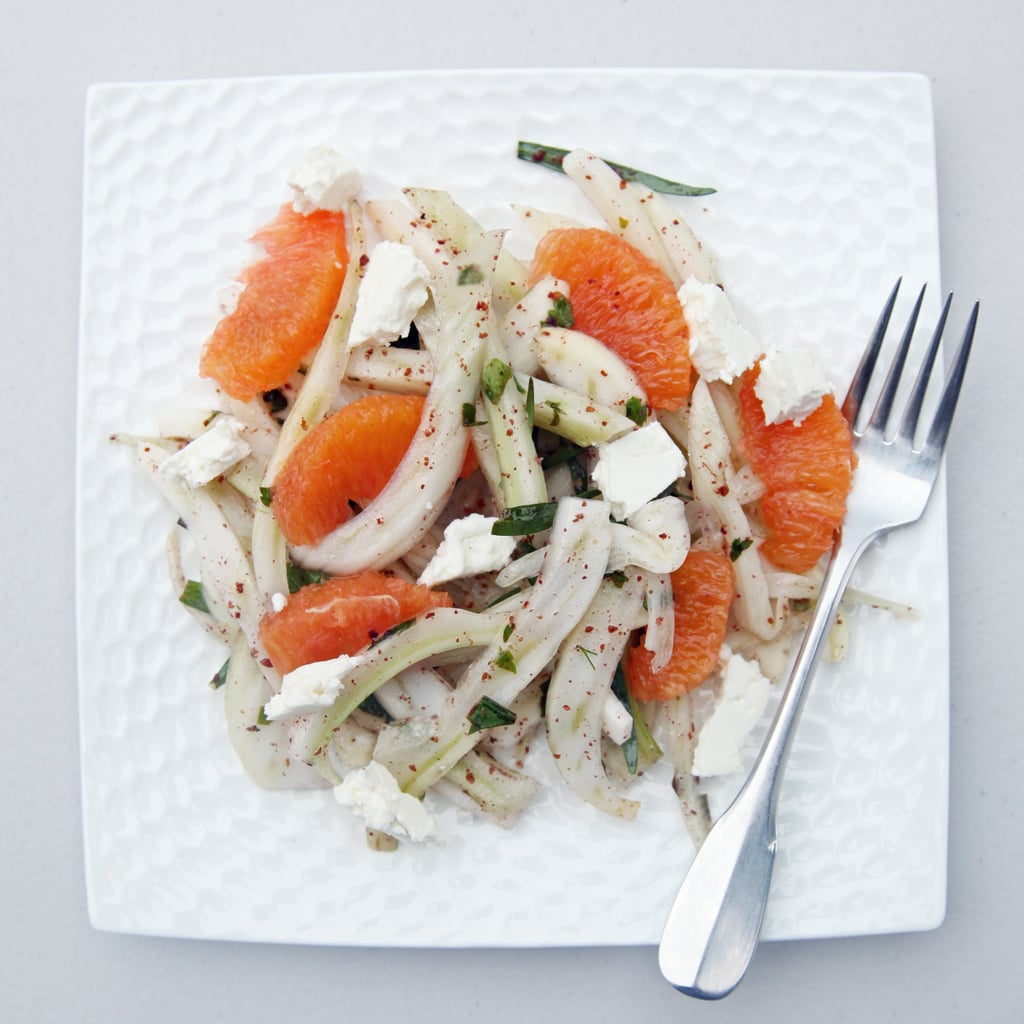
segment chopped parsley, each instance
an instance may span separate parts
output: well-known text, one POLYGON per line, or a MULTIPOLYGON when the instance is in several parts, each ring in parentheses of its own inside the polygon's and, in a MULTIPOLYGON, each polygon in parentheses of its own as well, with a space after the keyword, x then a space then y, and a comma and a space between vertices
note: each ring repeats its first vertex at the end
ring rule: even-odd
POLYGON ((536 533, 551 528, 557 509, 557 501, 509 507, 504 510, 502 517, 493 524, 491 531, 493 535, 504 536, 517 536, 536 533))
POLYGON ((642 426, 646 423, 648 415, 648 408, 646 402, 638 396, 632 396, 627 400, 626 407, 626 416, 638 426, 642 426))
POLYGON ((470 724, 470 733, 486 729, 513 724, 516 720, 516 714, 512 711, 485 695, 470 711, 467 717, 470 724))
POLYGON ((187 580, 184 588, 179 596, 179 601, 186 606, 206 614, 210 614, 210 609, 206 600, 204 590, 202 585, 199 581, 191 580, 187 580))
POLYGON ((468 428, 483 425, 484 421, 478 421, 476 418, 476 409, 473 403, 467 402, 462 404, 462 418, 463 426, 468 428))
POLYGON ((574 317, 572 307, 568 298, 560 292, 552 294, 553 304, 545 320, 546 326, 556 326, 564 328, 571 328, 574 324, 574 317))
POLYGON ((734 538, 731 543, 729 553, 731 561, 735 561, 741 556, 745 550, 752 546, 754 540, 750 537, 745 538, 734 538))
POLYGON ((327 578, 327 574, 321 571, 303 568, 293 563, 289 563, 286 570, 289 592, 293 594, 297 593, 302 587, 313 584, 322 584, 327 578))
POLYGON ((230 657, 221 666, 210 680, 208 685, 212 689, 218 689, 227 683, 228 672, 230 664, 230 657))
POLYGON ((497 403, 501 396, 507 383, 512 376, 512 369, 510 365, 499 359, 493 357, 484 367, 482 373, 482 392, 490 402, 497 403))
POLYGON ((508 648, 502 648, 494 659, 493 664, 497 667, 512 673, 516 672, 517 668, 514 656, 508 648))
POLYGON ((483 274, 479 268, 474 264, 469 264, 460 270, 457 280, 458 285, 467 285, 481 283, 483 280, 483 274))

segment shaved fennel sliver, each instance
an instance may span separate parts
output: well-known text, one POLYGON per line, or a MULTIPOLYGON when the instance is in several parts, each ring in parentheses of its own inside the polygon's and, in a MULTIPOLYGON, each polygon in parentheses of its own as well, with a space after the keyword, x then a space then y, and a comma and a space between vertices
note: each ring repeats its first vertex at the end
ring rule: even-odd
POLYGON ((341 575, 384 566, 395 560, 428 530, 441 513, 462 468, 469 435, 463 419, 463 405, 476 401, 487 338, 494 328, 490 308, 489 277, 501 243, 501 233, 488 234, 470 259, 481 271, 482 281, 450 286, 450 299, 455 305, 443 319, 443 333, 435 374, 416 434, 387 486, 367 507, 313 546, 295 546, 292 554, 301 565, 341 575))
POLYGON ((622 796, 607 777, 601 758, 602 725, 606 700, 610 694, 613 677, 643 599, 644 591, 634 576, 620 588, 610 581, 603 582, 585 613, 563 644, 548 689, 546 718, 548 741, 559 772, 570 789, 586 802, 611 815, 632 820, 639 809, 639 803, 622 796))

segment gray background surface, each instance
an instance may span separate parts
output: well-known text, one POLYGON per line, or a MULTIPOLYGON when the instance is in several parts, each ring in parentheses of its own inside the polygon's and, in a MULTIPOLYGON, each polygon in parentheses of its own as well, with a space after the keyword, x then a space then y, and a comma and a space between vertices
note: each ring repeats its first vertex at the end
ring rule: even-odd
POLYGON ((3 406, 15 434, 2 447, 4 491, 0 515, 6 586, 2 631, 6 659, 0 727, 4 769, 0 821, 0 1021, 252 1021, 332 1017, 419 1021, 692 1020, 739 1021, 1020 1021, 1024 983, 1017 952, 1021 914, 1019 780, 1019 599, 1010 582, 1021 575, 1020 513, 1022 493, 1016 426, 1022 365, 1020 319, 1011 319, 1011 280, 1020 270, 1024 10, 1009 0, 956 5, 918 0, 807 4, 745 0, 714 5, 633 0, 473 6, 464 2, 327 3, 95 1, 90 3, 0 0, 0 308, 3 406), (704 1005, 677 995, 660 979, 653 948, 510 951, 383 951, 200 943, 95 933, 87 921, 81 849, 73 599, 73 462, 84 91, 93 82, 384 69, 570 65, 918 70, 934 84, 943 283, 963 298, 983 299, 982 331, 949 454, 952 688, 949 901, 944 926, 927 934, 773 944, 763 947, 742 987, 722 1004, 704 1005))

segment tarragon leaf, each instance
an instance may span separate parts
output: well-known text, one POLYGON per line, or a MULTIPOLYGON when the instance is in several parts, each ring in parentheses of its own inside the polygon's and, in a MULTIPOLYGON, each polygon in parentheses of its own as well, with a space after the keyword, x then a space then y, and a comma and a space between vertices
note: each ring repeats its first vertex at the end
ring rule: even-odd
MULTIPOLYGON (((693 186, 673 181, 621 164, 606 160, 603 161, 625 181, 635 181, 657 192, 670 195, 694 197, 715 194, 716 188, 693 186)), ((540 164, 551 169, 564 173, 562 163, 569 150, 520 140, 517 146, 517 155, 520 160, 540 164)))

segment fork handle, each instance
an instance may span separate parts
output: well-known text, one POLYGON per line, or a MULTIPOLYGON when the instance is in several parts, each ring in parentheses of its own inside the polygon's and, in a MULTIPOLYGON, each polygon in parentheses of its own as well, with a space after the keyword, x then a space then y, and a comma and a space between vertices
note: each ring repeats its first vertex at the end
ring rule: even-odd
POLYGON ((732 804, 713 826, 691 865, 669 913, 660 943, 659 962, 663 975, 678 991, 707 1000, 725 997, 742 979, 756 947, 768 897, 777 843, 776 810, 778 787, 808 686, 853 569, 870 538, 844 541, 842 534, 836 540, 814 612, 798 652, 784 694, 750 777, 732 804))

